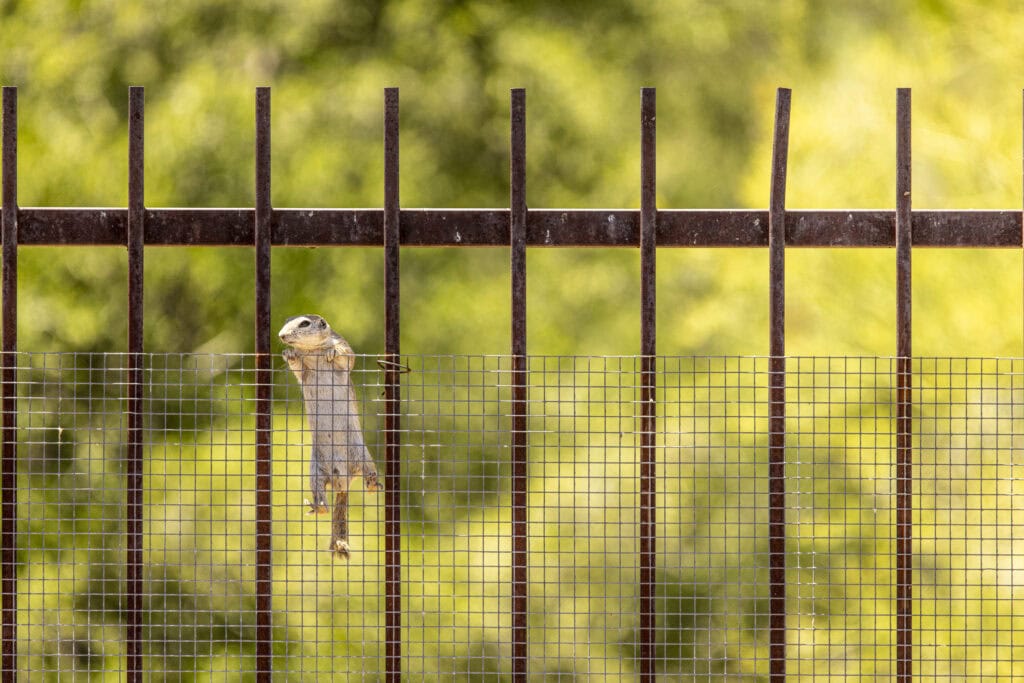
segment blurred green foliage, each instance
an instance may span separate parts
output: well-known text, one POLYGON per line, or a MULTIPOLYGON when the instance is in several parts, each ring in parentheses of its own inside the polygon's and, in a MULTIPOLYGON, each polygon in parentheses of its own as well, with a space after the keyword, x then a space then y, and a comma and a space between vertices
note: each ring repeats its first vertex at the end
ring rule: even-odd
MULTIPOLYGON (((725 3, 609 1, 598 4, 396 0, 388 2, 264 2, 242 5, 204 0, 171 3, 0 2, 0 82, 20 86, 20 204, 125 206, 127 86, 147 85, 146 201, 149 206, 252 206, 253 87, 273 85, 273 197, 276 207, 382 205, 381 88, 402 87, 402 201, 404 206, 506 206, 509 87, 528 88, 528 200, 532 207, 637 207, 639 86, 659 86, 659 205, 666 208, 766 206, 773 88, 794 88, 789 203, 793 208, 894 206, 894 87, 914 86, 914 202, 918 208, 1012 208, 1020 206, 1020 90, 1007 79, 1024 59, 1009 0, 985 4, 936 0, 905 5, 871 0, 846 7, 818 0, 725 3)), ((636 254, 630 251, 530 251, 530 350, 547 353, 633 353, 638 346, 636 254)), ((767 347, 766 263, 762 252, 681 250, 661 252, 659 349, 666 353, 764 353, 767 347)), ((244 249, 152 249, 146 252, 147 349, 158 351, 237 351, 252 347, 252 255, 244 249)), ((1020 259, 1009 254, 949 251, 915 255, 915 351, 928 354, 1017 354, 1021 343, 1020 259)), ((508 348, 506 251, 405 250, 403 349, 413 352, 505 352, 508 348)), ((789 348, 797 353, 893 353, 893 253, 852 251, 790 253, 789 348)), ((125 344, 125 251, 116 249, 24 249, 21 264, 21 346, 34 349, 121 350, 125 344)), ((289 249, 274 254, 273 307, 275 319, 312 309, 335 321, 360 351, 382 349, 381 255, 377 250, 289 249)))
MULTIPOLYGON (((788 199, 791 208, 886 208, 894 206, 895 87, 914 87, 914 207, 1018 209, 1022 203, 1019 67, 1024 57, 1012 0, 830 3, 825 1, 483 2, 479 0, 110 2, 0 0, 0 83, 19 86, 19 203, 24 206, 125 206, 127 194, 127 87, 147 85, 146 202, 149 206, 252 206, 254 86, 273 86, 273 200, 276 207, 382 205, 381 88, 401 87, 402 206, 458 207, 507 205, 508 89, 525 86, 528 94, 528 200, 531 207, 637 207, 639 202, 639 87, 658 86, 660 208, 766 207, 772 104, 777 86, 794 88, 788 199)), ((532 442, 533 549, 542 565, 531 569, 531 630, 550 677, 628 678, 634 674, 634 452, 630 390, 556 363, 535 375, 547 414, 532 442), (610 428, 601 437, 586 433, 593 419, 610 428)), ((158 453, 147 472, 147 614, 148 663, 168 680, 213 680, 252 658, 252 567, 236 562, 252 549, 251 442, 233 443, 251 424, 217 420, 222 400, 245 413, 228 368, 212 386, 151 385, 149 437, 158 453)), ((48 644, 34 666, 95 681, 120 661, 121 440, 96 436, 119 430, 116 357, 81 355, 26 372, 42 389, 21 448, 22 562, 37 568, 22 581, 24 637, 48 644)), ((458 414, 471 398, 506 407, 504 391, 486 372, 452 382, 441 358, 418 388, 426 411, 411 419, 410 447, 422 450, 406 473, 408 665, 465 672, 464 680, 504 680, 507 615, 508 548, 476 546, 507 527, 507 459, 501 445, 469 435, 504 433, 507 414, 458 414), (459 633, 442 648, 440 633, 459 633)), ((664 519, 668 565, 659 574, 662 673, 669 678, 757 677, 750 662, 763 662, 765 614, 760 414, 721 415, 670 415, 682 433, 721 432, 726 443, 667 443, 662 475, 678 506, 664 519), (699 557, 727 557, 715 572, 699 557)), ((813 535, 792 542, 798 656, 816 662, 796 673, 888 675, 891 581, 888 473, 889 389, 870 366, 849 406, 819 396, 828 413, 807 418, 838 441, 805 443, 807 462, 794 464, 795 496, 810 501, 813 535), (852 642, 815 642, 822 617, 852 642)), ((956 557, 972 557, 972 578, 1001 563, 999 525, 971 510, 1005 510, 1016 491, 991 484, 1009 475, 990 455, 1014 446, 976 430, 960 444, 934 424, 924 463, 926 505, 946 513, 922 517, 925 643, 935 674, 977 676, 967 643, 942 642, 941 634, 998 626, 990 642, 1000 662, 1017 625, 1001 609, 1006 587, 967 582, 956 557), (985 486, 942 482, 979 466, 985 486), (936 664, 947 650, 968 664, 936 664)), ((276 521, 279 662, 293 680, 350 667, 349 655, 379 666, 378 624, 350 621, 380 612, 380 506, 355 507, 367 564, 341 571, 310 555, 318 542, 295 510, 302 484, 274 497, 286 514, 276 521), (310 548, 287 548, 301 533, 310 536, 310 548), (339 598, 339 580, 359 590, 339 598)), ((671 355, 758 355, 767 352, 767 258, 763 250, 660 250, 658 257, 658 351, 671 355)), ((536 354, 635 354, 639 346, 639 266, 634 250, 535 250, 529 251, 529 350, 536 354)), ((791 354, 890 356, 895 350, 895 265, 892 250, 790 250, 787 254, 787 340, 791 354)), ((914 252, 914 350, 921 355, 1021 355, 1021 257, 1014 250, 914 252)), ((146 252, 146 349, 158 352, 240 353, 253 347, 253 253, 248 249, 150 248, 146 252)), ((509 350, 507 249, 406 249, 402 255, 402 348, 406 353, 499 354, 509 350)), ((28 351, 106 352, 126 349, 126 256, 123 248, 20 249, 19 344, 28 351)), ((364 354, 383 350, 382 256, 378 249, 277 249, 273 255, 273 319, 307 311, 323 313, 364 354)), ((278 388, 291 413, 276 417, 275 473, 302 482, 299 404, 278 388)), ((987 408, 1015 404, 1009 394, 953 393, 936 370, 935 405, 956 396, 965 433, 987 408)), ((744 391, 724 385, 708 404, 746 405, 760 394, 737 379, 744 391)))

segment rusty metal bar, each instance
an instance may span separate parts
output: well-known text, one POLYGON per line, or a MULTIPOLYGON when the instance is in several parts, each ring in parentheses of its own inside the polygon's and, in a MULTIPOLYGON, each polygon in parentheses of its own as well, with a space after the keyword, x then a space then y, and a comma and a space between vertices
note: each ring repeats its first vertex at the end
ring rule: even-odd
POLYGON ((791 94, 790 89, 778 88, 777 95, 772 156, 769 221, 770 305, 769 443, 768 464, 769 486, 769 668, 771 683, 784 683, 786 676, 786 414, 785 391, 786 384, 785 331, 785 240, 787 228, 785 207, 791 94))
POLYGON ((17 677, 17 455, 16 419, 17 397, 17 267, 18 227, 17 184, 17 88, 4 86, 2 93, 3 120, 2 125, 2 329, 3 362, 2 383, 2 423, 3 439, 0 484, 3 499, 0 503, 0 564, 0 593, 2 597, 0 635, 2 650, 0 657, 0 671, 4 683, 13 683, 17 677))
POLYGON ((525 89, 513 89, 511 93, 510 176, 510 222, 509 226, 511 286, 511 346, 513 367, 512 428, 512 561, 513 681, 526 683, 528 674, 528 413, 527 339, 526 334, 526 224, 527 216, 525 163, 526 155, 525 106, 526 98, 525 89))
POLYGON ((656 617, 655 612, 656 528, 655 487, 656 439, 656 236, 658 217, 656 201, 656 92, 654 88, 643 88, 641 92, 641 220, 640 243, 641 273, 641 339, 639 533, 640 550, 639 563, 640 630, 639 634, 640 678, 643 683, 653 683, 655 676, 656 617))
POLYGON ((400 453, 401 437, 399 368, 400 342, 400 262, 399 125, 399 88, 387 88, 384 92, 384 197, 383 224, 385 288, 385 349, 387 358, 391 360, 385 372, 385 459, 386 463, 385 512, 385 669, 387 683, 401 683, 401 462, 400 453))
POLYGON ((271 413, 272 368, 270 355, 271 317, 271 249, 272 227, 271 180, 271 93, 269 87, 256 88, 255 191, 255 338, 257 394, 256 407, 256 604, 257 615, 256 642, 256 663, 257 681, 269 683, 272 675, 272 548, 271 413))
POLYGON ((126 631, 127 667, 128 680, 134 683, 142 681, 142 606, 143 584, 143 355, 143 271, 145 217, 144 206, 144 88, 131 86, 129 94, 128 205, 128 305, 127 446, 126 531, 127 541, 126 564, 127 622, 126 631))
POLYGON ((897 94, 897 195, 896 199, 897 323, 896 520, 896 659, 898 683, 910 683, 912 679, 912 396, 912 346, 911 323, 912 301, 911 276, 911 248, 913 241, 911 182, 911 91, 907 88, 899 88, 897 94))
MULTIPOLYGON (((640 211, 632 210, 531 209, 527 215, 526 245, 530 247, 638 247, 640 231, 640 211)), ((768 210, 682 210, 660 209, 656 233, 658 247, 768 247, 768 210)), ((383 211, 379 209, 274 209, 272 246, 383 246, 383 211)), ((443 247, 508 246, 509 209, 409 209, 400 211, 401 225, 399 243, 403 246, 443 247)), ((883 210, 787 210, 786 247, 862 247, 891 248, 895 246, 895 212, 883 210)), ((122 208, 30 208, 19 208, 19 244, 24 245, 125 245, 127 230, 127 211, 122 208)), ((144 218, 149 230, 148 246, 251 246, 254 242, 254 210, 224 208, 220 209, 146 209, 144 218)), ((1020 210, 966 211, 926 211, 914 211, 915 247, 1022 248, 1020 210)))

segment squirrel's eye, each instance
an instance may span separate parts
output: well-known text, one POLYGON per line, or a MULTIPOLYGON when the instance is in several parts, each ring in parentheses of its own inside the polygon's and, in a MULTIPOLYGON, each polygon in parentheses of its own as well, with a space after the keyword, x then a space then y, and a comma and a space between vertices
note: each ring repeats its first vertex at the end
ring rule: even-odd
POLYGON ((303 320, 297 327, 302 328, 309 327, 311 321, 307 320, 303 320))

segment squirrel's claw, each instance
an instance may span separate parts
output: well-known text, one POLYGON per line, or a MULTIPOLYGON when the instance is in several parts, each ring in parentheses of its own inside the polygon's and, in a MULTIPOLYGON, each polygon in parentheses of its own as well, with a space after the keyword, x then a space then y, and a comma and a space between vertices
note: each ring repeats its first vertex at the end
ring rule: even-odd
POLYGON ((366 487, 366 491, 371 492, 382 491, 384 487, 378 480, 377 473, 372 473, 374 474, 365 475, 364 480, 366 487))

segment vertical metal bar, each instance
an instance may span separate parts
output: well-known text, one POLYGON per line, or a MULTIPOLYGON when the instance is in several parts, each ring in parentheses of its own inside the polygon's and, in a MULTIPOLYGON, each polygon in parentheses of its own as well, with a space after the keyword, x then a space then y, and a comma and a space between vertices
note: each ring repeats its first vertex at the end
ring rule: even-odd
POLYGON ((127 241, 128 259, 128 382, 127 418, 128 426, 126 553, 127 626, 126 631, 128 680, 134 683, 142 680, 143 508, 143 380, 142 376, 143 350, 144 153, 144 88, 132 86, 129 90, 128 229, 127 241))
POLYGON ((271 539, 272 529, 271 484, 271 369, 270 346, 271 321, 270 294, 272 209, 271 200, 271 100, 269 87, 258 87, 256 91, 256 129, 255 152, 256 173, 255 194, 255 338, 257 394, 256 409, 256 605, 257 612, 256 649, 257 681, 270 683, 272 671, 272 572, 271 539))
POLYGON ((526 156, 525 107, 525 89, 512 89, 510 111, 511 125, 510 148, 510 196, 511 344, 513 368, 512 425, 512 534, 513 546, 512 565, 513 681, 526 683, 528 674, 528 521, 527 517, 528 495, 527 369, 526 308, 526 219, 527 214, 525 160, 526 156))
POLYGON ((785 204, 791 93, 790 89, 778 88, 777 95, 772 156, 769 222, 770 296, 769 447, 769 587, 770 639, 769 662, 771 683, 782 683, 786 676, 786 520, 785 477, 786 473, 785 332, 785 259, 786 213, 785 204))
POLYGON ((645 683, 653 683, 655 676, 655 556, 656 517, 655 512, 655 448, 656 420, 655 397, 656 333, 656 233, 657 223, 656 188, 656 92, 654 88, 643 88, 641 94, 641 223, 640 246, 641 270, 641 367, 640 416, 640 568, 640 679, 645 683))
POLYGON ((907 88, 899 88, 897 95, 897 159, 896 240, 897 280, 897 381, 896 464, 896 648, 897 682, 908 683, 912 680, 912 428, 911 265, 912 228, 911 197, 911 91, 907 88))
POLYGON ((387 476, 385 490, 385 669, 387 683, 399 683, 401 679, 401 524, 400 393, 398 365, 400 350, 400 261, 399 256, 400 236, 399 168, 399 88, 386 88, 384 95, 384 240, 385 302, 385 355, 390 361, 385 372, 385 455, 387 476))
POLYGON ((17 569, 16 565, 17 523, 17 453, 16 430, 17 384, 17 254, 18 232, 17 179, 17 87, 4 87, 2 93, 3 125, 2 136, 2 333, 3 359, 2 386, 2 420, 3 440, 0 482, 2 497, 0 504, 0 560, 2 567, 0 574, 0 592, 2 596, 2 633, 2 661, 0 669, 4 683, 13 683, 17 676, 17 569))

